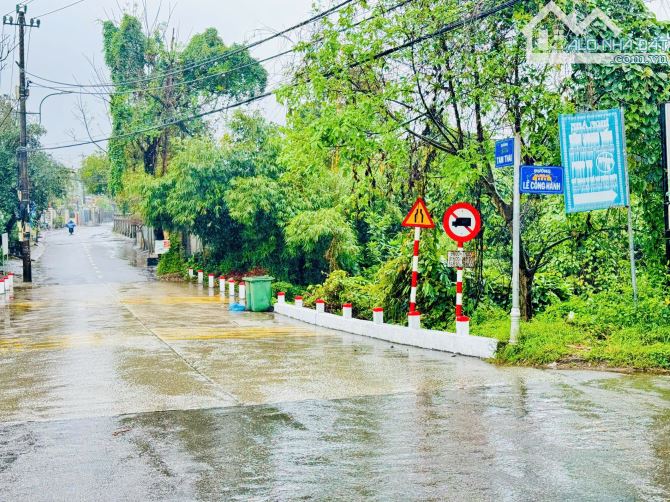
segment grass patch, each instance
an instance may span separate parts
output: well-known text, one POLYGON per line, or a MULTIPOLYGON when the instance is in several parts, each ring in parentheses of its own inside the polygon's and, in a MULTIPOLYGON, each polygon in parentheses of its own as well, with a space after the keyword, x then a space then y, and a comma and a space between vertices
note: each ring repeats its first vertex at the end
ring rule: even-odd
POLYGON ((509 345, 509 319, 504 311, 491 312, 490 307, 483 314, 474 316, 471 330, 474 335, 493 337, 503 342, 495 359, 499 364, 541 366, 553 363, 651 370, 658 369, 670 371, 670 308, 662 296, 652 294, 641 298, 637 307, 627 300, 624 293, 604 293, 587 299, 577 298, 551 307, 530 322, 522 323, 518 345, 509 345))

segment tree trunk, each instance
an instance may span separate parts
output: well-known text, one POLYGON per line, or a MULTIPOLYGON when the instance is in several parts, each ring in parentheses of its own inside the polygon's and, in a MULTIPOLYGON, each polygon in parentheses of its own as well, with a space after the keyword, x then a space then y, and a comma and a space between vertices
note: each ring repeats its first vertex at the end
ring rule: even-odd
POLYGON ((147 147, 143 152, 143 160, 145 172, 150 175, 154 176, 156 171, 156 164, 158 152, 159 141, 155 140, 151 140, 147 147))
POLYGON ((533 317, 532 290, 535 273, 526 269, 521 265, 520 276, 520 304, 522 319, 529 322, 533 317))
POLYGON ((183 247, 184 256, 188 258, 192 255, 192 251, 190 243, 191 240, 188 231, 184 231, 181 233, 182 249, 183 247))

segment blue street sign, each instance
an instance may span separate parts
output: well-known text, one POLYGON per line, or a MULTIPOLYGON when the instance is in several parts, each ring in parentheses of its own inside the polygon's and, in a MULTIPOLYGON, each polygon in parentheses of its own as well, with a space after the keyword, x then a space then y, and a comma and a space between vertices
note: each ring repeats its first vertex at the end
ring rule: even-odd
POLYGON ((628 179, 623 113, 619 108, 612 110, 589 112, 572 115, 561 115, 559 121, 562 162, 564 167, 566 213, 573 213, 629 205, 628 179))
POLYGON ((521 166, 520 189, 521 193, 548 195, 557 194, 563 194, 563 168, 555 166, 521 166))
POLYGON ((514 138, 503 139, 495 142, 495 164, 496 168, 513 167, 514 165, 514 138))

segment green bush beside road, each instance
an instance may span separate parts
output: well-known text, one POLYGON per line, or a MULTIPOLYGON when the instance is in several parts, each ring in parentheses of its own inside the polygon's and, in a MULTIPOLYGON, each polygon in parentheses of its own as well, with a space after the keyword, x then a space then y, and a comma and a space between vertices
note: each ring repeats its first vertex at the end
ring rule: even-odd
MULTIPOLYGON (((500 349, 497 360, 500 364, 526 365, 546 365, 551 364, 638 369, 643 370, 657 369, 670 370, 670 297, 661 287, 655 288, 647 286, 642 288, 641 295, 636 306, 632 300, 632 292, 626 289, 596 294, 586 298, 578 297, 551 306, 530 322, 522 324, 521 334, 517 346, 505 345, 500 349)), ((509 321, 506 313, 500 309, 496 315, 476 315, 472 327, 472 334, 495 337, 506 344, 509 339, 509 321)))

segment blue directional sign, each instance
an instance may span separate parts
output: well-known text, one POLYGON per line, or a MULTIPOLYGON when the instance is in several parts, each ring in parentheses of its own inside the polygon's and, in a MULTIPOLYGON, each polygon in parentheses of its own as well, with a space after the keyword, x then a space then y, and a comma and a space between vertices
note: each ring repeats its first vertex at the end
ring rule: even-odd
POLYGON ((563 194, 563 168, 555 166, 521 166, 520 189, 520 193, 538 194, 542 195, 563 194))
POLYGON ((560 116, 559 123, 562 161, 564 168, 566 213, 572 213, 602 209, 618 206, 627 206, 629 202, 628 179, 623 113, 619 108, 614 110, 599 111, 560 116))
POLYGON ((502 140, 496 141, 495 148, 495 164, 496 168, 513 167, 514 165, 514 137, 502 140))

